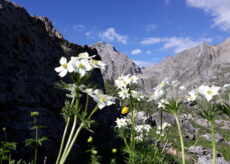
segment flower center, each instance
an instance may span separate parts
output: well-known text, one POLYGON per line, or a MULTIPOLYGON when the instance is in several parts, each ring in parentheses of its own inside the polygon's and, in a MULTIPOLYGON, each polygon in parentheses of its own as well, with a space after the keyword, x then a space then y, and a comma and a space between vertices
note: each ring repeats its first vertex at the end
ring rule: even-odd
POLYGON ((101 102, 105 102, 106 100, 105 96, 101 95, 99 98, 99 99, 101 102))
POLYGON ((83 68, 84 66, 81 62, 78 66, 79 68, 83 68))
POLYGON ((92 63, 95 65, 99 64, 98 63, 98 61, 96 60, 92 60, 92 63))
POLYGON ((67 68, 67 64, 61 64, 62 67, 66 69, 67 68))
POLYGON ((211 89, 210 91, 209 89, 207 92, 208 95, 211 95, 212 93, 211 89))

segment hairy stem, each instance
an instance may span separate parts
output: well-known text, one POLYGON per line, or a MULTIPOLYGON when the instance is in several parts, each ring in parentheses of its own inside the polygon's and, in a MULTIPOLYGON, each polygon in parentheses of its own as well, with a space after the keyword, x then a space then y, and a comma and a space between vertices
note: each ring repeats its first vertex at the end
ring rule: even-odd
POLYGON ((70 144, 67 151, 66 152, 63 156, 64 157, 60 160, 60 164, 64 164, 64 163, 66 160, 73 146, 73 145, 75 142, 81 130, 84 126, 84 125, 85 124, 81 123, 76 132, 71 143, 70 144))
POLYGON ((177 115, 175 113, 174 116, 175 117, 178 130, 180 139, 181 149, 181 151, 182 155, 181 153, 182 160, 182 164, 185 164, 185 159, 184 144, 183 139, 182 132, 179 120, 177 115))
POLYGON ((38 143, 37 145, 38 141, 37 143, 38 139, 38 133, 37 120, 38 119, 34 118, 34 122, 36 127, 35 130, 36 130, 35 139, 36 143, 35 141, 35 150, 34 154, 35 152, 34 157, 34 164, 38 163, 37 162, 37 149, 38 143))
POLYGON ((67 132, 70 120, 70 117, 68 117, 67 121, 63 135, 60 147, 58 155, 56 162, 56 164, 59 164, 59 161, 62 153, 64 141, 65 141, 66 133, 67 132))
POLYGON ((212 139, 213 153, 213 159, 212 164, 216 164, 216 150, 215 137, 214 124, 214 120, 212 120, 211 122, 210 120, 211 129, 212 139))

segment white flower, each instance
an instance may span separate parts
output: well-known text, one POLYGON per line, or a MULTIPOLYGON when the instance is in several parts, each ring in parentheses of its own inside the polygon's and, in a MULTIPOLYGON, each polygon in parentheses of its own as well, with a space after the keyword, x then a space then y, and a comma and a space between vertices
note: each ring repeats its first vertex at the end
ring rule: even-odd
POLYGON ((130 94, 128 92, 130 91, 126 88, 122 88, 118 93, 119 97, 123 99, 131 97, 130 96, 130 94))
POLYGON ((153 100, 151 99, 156 100, 157 100, 161 98, 165 93, 166 92, 162 89, 156 89, 152 95, 151 94, 150 100, 153 100))
POLYGON ((144 140, 144 136, 145 135, 141 134, 137 136, 136 135, 135 140, 140 141, 140 142, 144 140))
POLYGON ((134 127, 135 131, 139 133, 148 132, 150 131, 151 127, 149 124, 145 124, 143 125, 137 125, 134 127))
POLYGON ((185 90, 186 89, 185 86, 180 86, 179 89, 181 90, 185 90))
POLYGON ((187 99, 188 102, 195 101, 198 95, 197 91, 195 90, 193 90, 188 93, 189 95, 189 97, 187 99))
POLYGON ((67 59, 65 57, 61 57, 60 62, 59 60, 60 66, 55 68, 55 71, 58 72, 60 77, 62 77, 67 76, 65 75, 69 72, 73 72, 74 70, 73 66, 70 62, 68 63, 67 64, 67 59))
POLYGON ((167 99, 161 99, 158 103, 158 108, 163 108, 164 109, 165 108, 165 104, 168 104, 169 103, 167 99))
POLYGON ((117 125, 115 126, 119 128, 125 127, 123 128, 127 128, 128 125, 130 125, 130 120, 126 118, 117 118, 115 122, 116 122, 117 125))
POLYGON ((74 72, 80 73, 80 74, 82 77, 89 71, 93 69, 93 68, 90 62, 88 61, 90 60, 84 59, 78 60, 77 58, 73 58, 72 56, 71 61, 74 67, 74 72))
POLYGON ((94 57, 95 57, 95 55, 91 56, 88 56, 90 55, 86 52, 82 53, 79 53, 77 57, 77 58, 82 59, 90 59, 94 57))
POLYGON ((103 92, 101 90, 97 89, 93 91, 95 92, 93 93, 95 94, 91 95, 96 102, 97 102, 99 109, 101 109, 105 107, 105 106, 109 106, 113 104, 115 104, 115 99, 114 97, 103 94, 103 92))
POLYGON ((175 80, 171 82, 172 87, 177 88, 180 84, 182 82, 177 81, 179 80, 175 80))
POLYGON ((130 77, 131 83, 135 84, 139 83, 136 81, 138 81, 138 77, 134 75, 130 77))
POLYGON ((169 84, 168 78, 166 78, 162 81, 161 82, 156 88, 161 89, 165 87, 169 84))
POLYGON ((225 84, 223 87, 223 91, 230 90, 230 84, 225 84))
POLYGON ((93 60, 90 60, 91 63, 94 68, 96 68, 103 69, 104 71, 106 64, 99 60, 91 59, 93 60))
POLYGON ((95 95, 94 90, 91 88, 87 88, 87 86, 86 86, 82 84, 82 85, 79 86, 79 89, 83 92, 91 96, 91 97, 95 95))
POLYGON ((131 79, 129 73, 128 75, 119 77, 116 81, 115 79, 115 86, 117 86, 119 88, 124 88, 131 83, 131 79))
POLYGON ((220 89, 220 87, 214 86, 211 87, 202 85, 202 86, 199 87, 199 93, 203 95, 208 100, 206 101, 210 101, 213 97, 214 96, 220 94, 218 92, 220 89))
POLYGON ((68 90, 72 93, 68 94, 65 95, 69 98, 72 98, 76 96, 77 92, 76 93, 77 89, 77 85, 75 84, 68 84, 69 87, 66 89, 68 90))
POLYGON ((144 99, 144 97, 141 92, 140 92, 133 90, 131 92, 132 97, 139 101, 143 99, 144 99))

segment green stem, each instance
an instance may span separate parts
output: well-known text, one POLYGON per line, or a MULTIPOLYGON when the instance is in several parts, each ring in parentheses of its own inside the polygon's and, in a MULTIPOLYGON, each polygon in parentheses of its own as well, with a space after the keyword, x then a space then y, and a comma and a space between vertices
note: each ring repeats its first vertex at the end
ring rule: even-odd
POLYGON ((135 150, 135 121, 134 108, 133 99, 131 95, 130 97, 131 113, 131 123, 132 121, 131 136, 130 150, 131 152, 130 151, 131 155, 130 153, 131 157, 131 162, 134 163, 135 163, 135 159, 133 158, 135 158, 134 154, 135 150))
POLYGON ((56 162, 56 164, 59 164, 59 162, 63 148, 63 146, 65 139, 67 130, 69 125, 70 119, 70 117, 68 117, 67 121, 63 135, 60 147, 58 155, 56 162))
POLYGON ((63 152, 63 155, 61 156, 65 156, 65 154, 73 137, 74 132, 76 127, 77 117, 78 116, 74 115, 74 120, 70 135, 69 134, 68 140, 65 146, 65 148, 63 152))
POLYGON ((160 110, 160 120, 161 132, 161 136, 163 134, 163 130, 162 126, 163 122, 163 112, 164 111, 160 110))
POLYGON ((215 137, 214 124, 214 120, 212 121, 210 121, 211 129, 212 139, 213 153, 213 159, 212 164, 216 164, 216 150, 215 137))
POLYGON ((34 160, 34 164, 38 163, 37 162, 37 149, 38 137, 38 133, 37 120, 38 119, 34 118, 34 121, 36 128, 35 127, 36 132, 35 136, 36 135, 35 137, 35 142, 36 140, 35 145, 35 149, 34 160))
POLYGON ((99 105, 96 105, 89 116, 88 117, 89 120, 93 114, 99 109, 98 106, 99 105))
POLYGON ((185 158, 184 145, 182 133, 182 130, 181 129, 179 120, 176 114, 174 114, 174 118, 175 117, 178 130, 180 138, 181 148, 182 155, 181 153, 182 159, 182 164, 185 164, 185 158))
POLYGON ((62 156, 64 157, 60 160, 60 164, 64 164, 64 163, 66 160, 72 148, 74 143, 75 143, 75 141, 77 138, 81 130, 84 126, 84 125, 85 124, 81 123, 77 130, 71 143, 70 142, 70 147, 69 145, 67 152, 62 156))

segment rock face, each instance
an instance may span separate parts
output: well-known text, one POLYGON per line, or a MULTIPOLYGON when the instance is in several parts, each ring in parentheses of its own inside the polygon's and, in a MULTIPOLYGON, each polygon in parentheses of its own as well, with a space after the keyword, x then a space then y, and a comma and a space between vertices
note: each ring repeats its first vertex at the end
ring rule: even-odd
POLYGON ((143 74, 140 76, 142 80, 142 86, 143 90, 147 93, 152 90, 152 88, 156 86, 160 81, 167 77, 173 80, 177 80, 181 81, 186 88, 191 89, 195 86, 196 87, 202 84, 212 84, 221 85, 229 83, 230 75, 230 39, 227 39, 225 42, 216 46, 211 46, 206 43, 202 43, 202 44, 198 46, 184 51, 180 53, 173 57, 166 57, 161 63, 151 66, 147 67, 142 70, 143 74))
POLYGON ((91 46, 92 48, 96 48, 98 53, 101 58, 103 62, 107 64, 106 68, 103 72, 102 70, 103 78, 106 80, 116 80, 119 76, 123 75, 132 74, 137 74, 141 73, 141 69, 132 61, 125 55, 124 55, 120 53, 110 44, 108 44, 104 42, 98 42, 91 46))
POLYGON ((166 57, 163 61, 158 64, 141 68, 136 65, 126 56, 117 52, 115 48, 112 45, 101 42, 95 43, 92 47, 96 48, 103 61, 107 64, 107 67, 103 74, 104 79, 114 80, 118 77, 122 75, 129 74, 135 74, 139 76, 140 80, 140 87, 144 93, 149 94, 151 93, 153 88, 162 81, 166 77, 173 80, 179 80, 186 88, 191 89, 195 86, 197 87, 202 84, 212 84, 221 85, 229 83, 230 75, 230 38, 224 42, 216 46, 212 46, 206 43, 202 43, 196 47, 186 50, 180 53, 175 56, 170 56, 166 57))
MULTIPOLYGON (((44 157, 48 155, 47 163, 53 163, 57 156, 59 145, 63 130, 64 124, 64 120, 60 115, 60 111, 64 104, 66 98, 64 92, 54 88, 54 83, 61 79, 53 69, 59 65, 59 61, 62 56, 75 55, 81 52, 87 52, 91 55, 96 55, 96 59, 100 59, 96 50, 86 46, 83 47, 69 42, 64 39, 62 35, 55 30, 48 18, 30 16, 25 9, 12 2, 5 0, 0 0, 0 7, 0 76, 0 129, 6 126, 9 140, 20 143, 18 148, 13 157, 18 158, 17 154, 24 159, 31 160, 33 156, 31 150, 24 148, 23 143, 26 138, 30 138, 35 135, 30 131, 28 122, 32 121, 30 117, 30 111, 37 111, 41 113, 41 117, 40 124, 47 126, 46 130, 41 130, 40 134, 48 136, 49 141, 41 147, 39 163, 43 163, 44 157)), ((110 109, 100 111, 96 120, 103 125, 96 131, 103 133, 102 140, 106 140, 105 135, 109 129, 108 125, 113 122, 112 111, 110 109)), ((102 76, 99 70, 95 70, 92 75, 90 82, 96 84, 98 88, 103 89, 104 85, 102 76)), ((91 100, 91 106, 96 105, 91 100)), ((2 140, 2 134, 0 131, 0 140, 2 140)), ((65 77, 63 81, 69 81, 65 77)))

